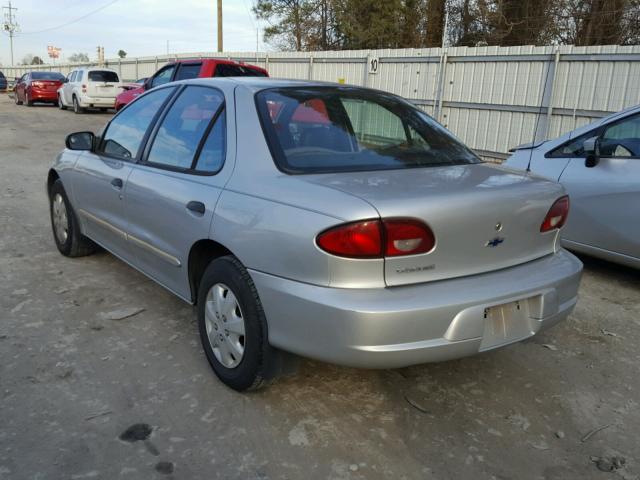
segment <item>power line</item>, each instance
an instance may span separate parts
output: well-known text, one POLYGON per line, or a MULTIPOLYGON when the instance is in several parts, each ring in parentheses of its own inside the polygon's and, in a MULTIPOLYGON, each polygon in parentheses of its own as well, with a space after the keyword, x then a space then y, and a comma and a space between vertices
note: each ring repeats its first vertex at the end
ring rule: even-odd
POLYGON ((8 33, 10 40, 11 64, 12 66, 14 63, 13 38, 16 31, 19 31, 19 26, 12 11, 17 11, 17 8, 12 7, 11 0, 9 0, 8 5, 3 7, 3 10, 5 10, 4 16, 5 20, 3 24, 2 29, 8 33))
POLYGON ((106 4, 68 22, 52 27, 36 31, 26 32, 21 33, 21 35, 26 35, 37 34, 59 29, 67 26, 77 22, 86 18, 96 13, 105 9, 110 6, 119 1, 120 0, 112 0, 106 4))

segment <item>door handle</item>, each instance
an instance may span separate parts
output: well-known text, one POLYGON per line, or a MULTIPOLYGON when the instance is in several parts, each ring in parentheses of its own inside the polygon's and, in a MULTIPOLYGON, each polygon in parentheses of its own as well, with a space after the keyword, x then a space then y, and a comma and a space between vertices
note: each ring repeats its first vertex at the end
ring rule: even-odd
POLYGON ((204 215, 206 209, 204 203, 197 201, 191 201, 187 204, 186 208, 192 212, 196 213, 200 215, 204 215))
POLYGON ((117 189, 122 189, 123 185, 123 182, 121 178, 115 178, 110 181, 111 185, 117 189))

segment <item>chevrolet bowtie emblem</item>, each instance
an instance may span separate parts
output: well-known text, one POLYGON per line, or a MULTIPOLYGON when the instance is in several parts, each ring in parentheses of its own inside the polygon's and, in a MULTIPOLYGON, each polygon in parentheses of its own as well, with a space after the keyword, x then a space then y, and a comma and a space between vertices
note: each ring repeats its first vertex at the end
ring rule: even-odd
POLYGON ((504 238, 498 237, 488 241, 485 243, 485 247, 489 247, 494 248, 498 246, 502 243, 504 242, 504 238))

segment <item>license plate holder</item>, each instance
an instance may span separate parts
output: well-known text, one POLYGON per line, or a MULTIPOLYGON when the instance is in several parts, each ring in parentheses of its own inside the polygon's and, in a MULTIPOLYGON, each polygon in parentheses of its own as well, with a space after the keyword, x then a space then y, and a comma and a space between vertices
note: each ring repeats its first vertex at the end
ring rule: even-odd
POLYGON ((481 351, 496 348, 500 346, 518 341, 528 337, 534 334, 529 313, 529 299, 522 299, 502 304, 488 307, 484 309, 484 331, 480 348, 481 351))

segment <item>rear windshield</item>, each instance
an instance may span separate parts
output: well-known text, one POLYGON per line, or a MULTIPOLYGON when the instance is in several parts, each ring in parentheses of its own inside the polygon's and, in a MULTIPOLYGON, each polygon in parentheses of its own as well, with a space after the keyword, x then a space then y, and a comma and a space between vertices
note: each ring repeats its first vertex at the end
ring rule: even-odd
POLYGON ((268 75, 262 71, 253 69, 249 67, 240 65, 218 64, 215 69, 214 76, 227 77, 267 77, 268 75))
POLYGON ((31 76, 33 80, 64 80, 65 77, 61 74, 56 72, 33 72, 32 71, 31 76))
POLYGON ((100 82, 115 82, 115 83, 119 82, 119 78, 116 72, 108 71, 99 71, 89 71, 88 76, 89 81, 100 82))
POLYGON ((287 173, 306 173, 397 169, 478 163, 480 159, 443 127, 423 112, 391 94, 349 87, 293 87, 260 91, 256 96, 258 110, 271 151, 279 168, 287 173))

